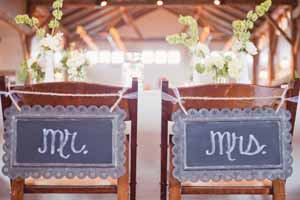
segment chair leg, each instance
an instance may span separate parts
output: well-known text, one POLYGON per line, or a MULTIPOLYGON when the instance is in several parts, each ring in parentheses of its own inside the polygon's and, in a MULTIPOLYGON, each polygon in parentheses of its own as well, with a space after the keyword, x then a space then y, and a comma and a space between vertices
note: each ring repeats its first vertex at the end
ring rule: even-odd
POLYGON ((285 187, 285 180, 274 180, 273 182, 272 180, 273 190, 273 200, 286 200, 285 187))
POLYGON ((173 145, 171 140, 170 143, 170 151, 169 172, 169 193, 168 191, 169 196, 169 200, 181 200, 181 185, 179 181, 173 176, 173 172, 174 168, 172 161, 173 157, 173 152, 172 154, 173 145))
POLYGON ((125 157, 126 155, 126 160, 125 165, 126 173, 118 179, 118 183, 117 187, 118 189, 117 194, 118 200, 128 200, 129 198, 129 152, 128 147, 129 149, 129 143, 127 138, 126 142, 125 147, 126 145, 125 157))
POLYGON ((24 198, 24 186, 25 182, 24 179, 19 178, 17 179, 11 180, 11 200, 23 200, 24 198))

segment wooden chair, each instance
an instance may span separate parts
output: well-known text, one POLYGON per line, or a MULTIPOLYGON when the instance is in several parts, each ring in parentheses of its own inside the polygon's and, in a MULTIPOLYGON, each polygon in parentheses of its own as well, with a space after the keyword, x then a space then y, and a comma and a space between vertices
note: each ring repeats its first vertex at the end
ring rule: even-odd
MULTIPOLYGON (((30 185, 26 183, 24 179, 20 179, 11 180, 11 200, 23 200, 24 193, 85 193, 110 194, 117 193, 117 200, 128 200, 130 195, 130 200, 135 200, 136 196, 136 168, 137 146, 137 99, 131 100, 127 99, 123 99, 118 106, 127 112, 127 117, 126 121, 131 121, 131 132, 127 139, 126 164, 125 162, 126 173, 118 179, 116 185, 83 185, 81 184, 76 186, 72 185, 48 185, 46 181, 46 185, 30 185)), ((52 92, 61 93, 85 94, 104 93, 116 93, 122 89, 122 87, 86 83, 72 82, 56 82, 54 83, 46 83, 20 86, 16 86, 10 89, 26 91, 52 92)), ((118 97, 66 97, 56 96, 20 95, 18 94, 21 105, 32 105, 36 104, 41 105, 64 105, 62 106, 73 105, 77 106, 80 105, 94 105, 98 106, 105 105, 110 107, 115 103, 118 97)), ((138 92, 138 82, 135 78, 132 82, 132 86, 126 93, 131 93, 138 92)), ((2 96, 2 108, 3 110, 11 105, 10 99, 2 96)), ((5 77, 1 76, 0 79, 0 90, 8 90, 5 81, 5 77)), ((76 181, 80 183, 80 179, 76 181)))
MULTIPOLYGON (((230 194, 249 194, 272 195, 274 200, 285 200, 285 180, 275 180, 268 186, 241 186, 241 182, 236 182, 235 186, 228 186, 228 184, 221 186, 219 182, 215 182, 213 186, 208 184, 199 186, 179 182, 173 175, 173 171, 174 167, 172 163, 172 150, 173 146, 172 141, 172 135, 168 133, 168 122, 171 121, 171 117, 172 113, 181 108, 178 105, 168 101, 162 100, 161 148, 161 200, 166 200, 168 195, 168 200, 182 200, 181 195, 199 194, 216 195, 221 194, 225 195, 230 194)), ((232 84, 221 84, 217 85, 209 85, 178 88, 181 97, 188 96, 228 97, 238 97, 269 96, 281 96, 284 89, 258 86, 254 85, 232 84)), ((277 107, 277 100, 256 100, 239 101, 229 100, 225 102, 224 101, 184 100, 184 106, 187 110, 191 108, 199 109, 204 108, 208 109, 212 108, 216 108, 220 109, 225 108, 243 108, 266 107, 277 107)), ((286 102, 284 106, 290 111, 292 115, 291 122, 294 126, 297 104, 289 102, 286 102)), ((299 95, 299 83, 291 84, 286 97, 297 96, 299 95)), ((162 81, 162 92, 175 96, 172 89, 169 88, 168 81, 162 81)))

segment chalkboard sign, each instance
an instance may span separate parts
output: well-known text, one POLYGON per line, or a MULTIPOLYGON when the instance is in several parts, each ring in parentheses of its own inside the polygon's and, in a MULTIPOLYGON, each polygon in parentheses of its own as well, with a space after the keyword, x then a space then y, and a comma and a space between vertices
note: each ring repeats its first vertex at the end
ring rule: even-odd
POLYGON ((117 178, 124 174, 125 170, 124 165, 125 136, 124 134, 126 113, 118 108, 112 113, 107 106, 100 107, 92 106, 88 107, 82 106, 77 107, 73 106, 64 107, 60 106, 53 107, 48 105, 44 107, 36 105, 32 107, 27 106, 23 106, 19 113, 13 106, 5 110, 5 132, 4 136, 5 140, 4 148, 5 152, 4 159, 5 165, 3 169, 4 174, 12 178, 20 177, 24 178, 29 177, 37 178, 42 177, 48 178, 52 177, 61 178, 65 176, 71 178, 76 176, 80 178, 89 177, 93 178, 98 177, 106 178, 109 176, 117 178))
POLYGON ((244 109, 246 110, 235 109, 231 110, 227 109, 219 110, 215 109, 209 110, 204 109, 198 110, 190 109, 187 115, 180 111, 174 112, 173 117, 174 124, 173 127, 174 158, 173 162, 175 167, 174 172, 174 176, 181 181, 207 181, 211 180, 215 181, 224 180, 241 180, 268 179, 273 180, 278 178, 285 179, 290 176, 292 172, 291 141, 291 134, 290 113, 283 109, 277 112, 270 108, 266 109, 260 108, 255 109, 244 109))

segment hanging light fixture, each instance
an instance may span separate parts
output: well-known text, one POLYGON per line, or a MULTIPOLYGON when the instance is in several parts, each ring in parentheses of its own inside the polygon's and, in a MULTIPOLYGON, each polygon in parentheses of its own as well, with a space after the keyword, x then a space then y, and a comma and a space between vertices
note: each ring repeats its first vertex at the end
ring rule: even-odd
POLYGON ((101 1, 100 3, 100 6, 103 7, 107 6, 107 1, 103 0, 105 1, 101 1))
POLYGON ((218 6, 221 5, 221 1, 219 0, 214 0, 214 4, 218 6))
POLYGON ((159 6, 161 6, 165 3, 161 0, 159 0, 155 3, 159 6))

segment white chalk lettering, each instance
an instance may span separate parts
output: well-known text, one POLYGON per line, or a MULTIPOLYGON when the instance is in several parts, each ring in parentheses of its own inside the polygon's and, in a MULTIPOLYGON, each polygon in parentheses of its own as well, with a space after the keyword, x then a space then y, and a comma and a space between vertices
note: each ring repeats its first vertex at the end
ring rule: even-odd
POLYGON ((227 155, 227 159, 232 162, 236 160, 235 158, 232 158, 232 154, 236 149, 237 148, 239 154, 249 156, 254 156, 260 154, 266 154, 265 147, 266 149, 267 145, 261 145, 256 137, 252 134, 249 135, 248 142, 246 146, 246 150, 244 147, 244 136, 237 136, 235 132, 231 133, 227 131, 226 131, 222 133, 218 131, 217 132, 211 131, 210 132, 210 140, 211 148, 205 151, 206 155, 212 156, 213 155, 217 154, 222 155, 226 154, 227 155))
POLYGON ((72 153, 77 154, 83 153, 84 155, 88 153, 88 150, 86 150, 87 146, 82 144, 81 148, 77 149, 76 148, 76 138, 78 134, 77 132, 72 133, 68 130, 66 129, 63 131, 59 130, 47 129, 43 129, 43 146, 38 148, 38 152, 41 154, 46 154, 44 153, 50 152, 51 155, 54 155, 55 153, 59 153, 59 156, 64 159, 69 159, 71 155, 70 153, 66 154, 64 153, 66 146, 71 139, 70 148, 72 153), (58 136, 59 138, 58 146, 56 140, 58 136), (50 135, 49 137, 47 136, 50 135))

